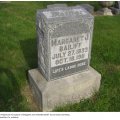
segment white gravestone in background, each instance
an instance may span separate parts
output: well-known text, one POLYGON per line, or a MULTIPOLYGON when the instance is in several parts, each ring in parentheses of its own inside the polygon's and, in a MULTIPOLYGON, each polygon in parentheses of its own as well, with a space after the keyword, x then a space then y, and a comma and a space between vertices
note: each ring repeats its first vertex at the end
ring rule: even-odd
POLYGON ((54 5, 49 5, 47 9, 37 11, 36 24, 37 35, 38 57, 38 69, 34 69, 29 71, 29 79, 31 87, 37 102, 42 111, 48 111, 52 110, 55 106, 59 106, 71 102, 77 102, 81 99, 90 97, 94 92, 98 91, 100 84, 101 75, 96 71, 92 68, 90 66, 91 51, 92 37, 93 31, 94 17, 83 8, 79 6, 72 7, 68 7, 64 4, 62 5, 56 4, 54 5))

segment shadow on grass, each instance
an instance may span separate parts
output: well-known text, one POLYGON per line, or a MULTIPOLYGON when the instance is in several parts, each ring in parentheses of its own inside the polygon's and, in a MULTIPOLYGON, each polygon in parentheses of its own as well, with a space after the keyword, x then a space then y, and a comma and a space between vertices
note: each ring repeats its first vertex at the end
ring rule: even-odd
POLYGON ((22 100, 21 92, 20 91, 19 84, 18 84, 16 79, 14 75, 10 69, 2 68, 0 68, 0 111, 19 111, 21 109, 21 105, 20 104, 22 100))
POLYGON ((32 38, 34 39, 21 40, 20 43, 21 49, 23 53, 25 59, 27 63, 29 68, 28 69, 36 68, 37 66, 37 45, 36 38, 32 38))

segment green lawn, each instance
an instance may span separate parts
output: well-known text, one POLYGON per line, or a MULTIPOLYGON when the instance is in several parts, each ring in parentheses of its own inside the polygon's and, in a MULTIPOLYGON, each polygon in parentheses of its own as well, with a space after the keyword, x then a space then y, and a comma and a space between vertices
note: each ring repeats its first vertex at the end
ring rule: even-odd
MULTIPOLYGON (((28 70, 37 67, 37 44, 36 39, 35 22, 35 18, 36 10, 39 9, 46 8, 47 4, 57 3, 55 2, 12 2, 8 4, 0 4, 0 111, 38 111, 38 109, 34 102, 29 86, 28 82, 27 73, 28 70)), ((99 16, 95 17, 94 32, 93 38, 92 53, 91 66, 101 73, 102 77, 101 87, 99 92, 91 98, 76 104, 68 105, 55 109, 55 111, 120 111, 120 16, 106 17, 99 16)), ((76 5, 82 2, 61 2, 62 3, 66 3, 69 5, 76 5)), ((96 11, 99 7, 98 2, 88 2, 95 6, 96 11)))

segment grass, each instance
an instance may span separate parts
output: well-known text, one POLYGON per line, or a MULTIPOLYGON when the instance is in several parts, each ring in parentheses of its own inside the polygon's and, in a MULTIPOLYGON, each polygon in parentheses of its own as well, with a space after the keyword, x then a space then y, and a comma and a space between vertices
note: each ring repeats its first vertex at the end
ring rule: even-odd
MULTIPOLYGON (((28 70, 37 67, 37 46, 36 39, 35 22, 35 18, 36 10, 39 9, 46 8, 47 4, 58 3, 66 3, 69 5, 76 5, 82 2, 12 2, 8 4, 0 4, 0 111, 38 111, 38 109, 34 102, 28 83, 27 72, 28 70)), ((54 111, 120 111, 120 33, 119 35, 120 27, 120 16, 107 17, 97 16, 96 18, 95 16, 94 33, 93 38, 92 53, 91 66, 101 73, 102 77, 100 91, 91 98, 81 102, 60 107, 56 107, 54 111)), ((93 5, 94 5, 96 10, 100 7, 97 2, 88 2, 93 5)))

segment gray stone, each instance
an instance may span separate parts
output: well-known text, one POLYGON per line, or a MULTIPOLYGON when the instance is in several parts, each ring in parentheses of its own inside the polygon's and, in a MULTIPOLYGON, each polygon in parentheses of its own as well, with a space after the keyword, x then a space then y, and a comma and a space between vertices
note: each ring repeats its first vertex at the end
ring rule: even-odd
POLYGON ((79 73, 62 78, 61 78, 57 80, 51 81, 47 81, 42 75, 39 71, 38 69, 29 70, 29 78, 30 84, 32 91, 37 103, 38 103, 39 107, 42 111, 50 111, 54 109, 55 107, 63 105, 70 103, 72 103, 79 102, 79 101, 90 97, 99 90, 100 84, 101 76, 97 71, 90 67, 88 71, 85 71, 81 73, 79 73))
POLYGON ((110 7, 110 9, 111 9, 113 14, 118 15, 120 14, 120 9, 114 7, 110 7))
POLYGON ((93 14, 94 12, 94 7, 89 4, 80 4, 80 6, 87 10, 89 13, 93 14))
POLYGON ((88 69, 90 63, 91 51, 91 45, 93 28, 94 18, 91 14, 82 7, 80 6, 71 7, 67 7, 64 4, 60 5, 54 4, 56 5, 50 5, 49 4, 48 9, 40 10, 37 11, 37 18, 36 22, 38 47, 38 67, 41 72, 46 79, 48 80, 52 80, 67 76, 71 74, 74 74, 78 72, 81 72, 88 69))

